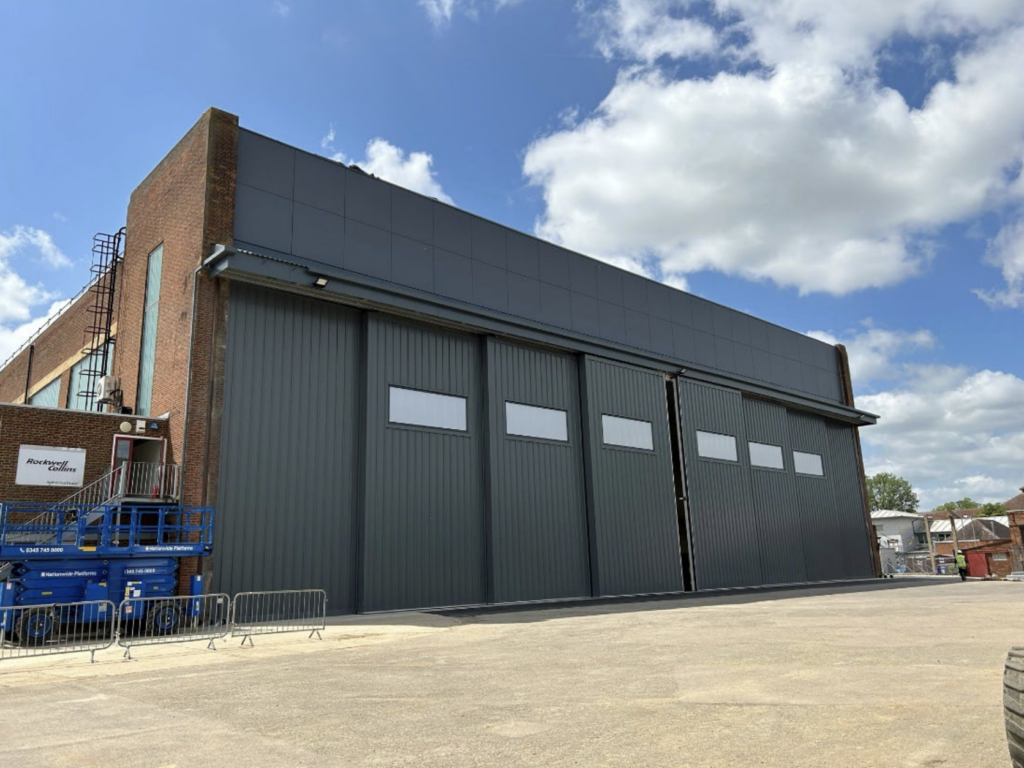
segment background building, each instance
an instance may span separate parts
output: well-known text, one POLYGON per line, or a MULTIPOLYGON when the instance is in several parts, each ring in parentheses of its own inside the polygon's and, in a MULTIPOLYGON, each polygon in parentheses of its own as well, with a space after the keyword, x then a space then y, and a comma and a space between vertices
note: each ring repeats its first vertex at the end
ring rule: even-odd
POLYGON ((855 408, 845 351, 559 247, 238 127, 235 116, 210 109, 131 195, 123 254, 99 270, 101 281, 0 370, 0 399, 52 413, 51 407, 95 407, 71 382, 83 357, 83 321, 101 298, 110 305, 106 334, 87 333, 86 351, 106 349, 105 357, 78 375, 88 381, 107 370, 120 381, 115 401, 167 431, 166 460, 184 464, 182 500, 217 506, 216 554, 204 561, 216 591, 324 587, 336 612, 565 599, 855 579, 877 575, 877 552, 870 529, 857 429, 875 418, 855 408))

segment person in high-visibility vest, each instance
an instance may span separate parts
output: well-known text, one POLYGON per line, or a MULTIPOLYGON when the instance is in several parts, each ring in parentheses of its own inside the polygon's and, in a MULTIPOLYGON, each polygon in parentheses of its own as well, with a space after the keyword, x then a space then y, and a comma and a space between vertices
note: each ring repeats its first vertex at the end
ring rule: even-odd
POLYGON ((967 564, 965 556, 962 550, 957 550, 956 555, 956 563, 959 574, 962 581, 965 581, 967 576, 967 564))

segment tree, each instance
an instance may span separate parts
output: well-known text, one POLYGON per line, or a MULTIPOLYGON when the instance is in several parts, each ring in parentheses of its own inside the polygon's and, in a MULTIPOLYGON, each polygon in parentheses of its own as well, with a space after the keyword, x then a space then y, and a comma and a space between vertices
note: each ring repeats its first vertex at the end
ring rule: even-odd
POLYGON ((1003 504, 991 502, 981 505, 980 510, 980 516, 992 516, 1005 515, 1007 511, 1006 507, 1003 504))
POLYGON ((935 508, 936 511, 952 512, 959 510, 969 510, 978 508, 980 505, 969 497, 966 497, 958 501, 950 501, 940 505, 935 508))
POLYGON ((916 511, 919 501, 909 481, 886 471, 866 478, 871 511, 892 510, 908 512, 916 511))

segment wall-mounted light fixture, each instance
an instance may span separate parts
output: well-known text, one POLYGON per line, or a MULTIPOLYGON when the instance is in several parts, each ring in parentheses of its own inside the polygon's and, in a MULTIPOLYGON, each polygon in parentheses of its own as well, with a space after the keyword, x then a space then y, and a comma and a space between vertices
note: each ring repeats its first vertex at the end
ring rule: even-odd
POLYGON ((329 280, 327 277, 322 276, 318 276, 314 282, 315 287, 322 288, 328 284, 329 280))

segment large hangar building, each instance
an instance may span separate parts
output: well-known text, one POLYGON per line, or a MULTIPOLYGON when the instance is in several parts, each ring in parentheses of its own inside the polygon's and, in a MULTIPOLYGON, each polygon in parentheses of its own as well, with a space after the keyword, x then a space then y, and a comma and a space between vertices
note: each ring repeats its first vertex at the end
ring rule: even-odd
MULTIPOLYGON (((122 258, 113 258, 103 366, 119 381, 116 406, 165 435, 164 457, 183 466, 183 502, 217 507, 215 555, 202 563, 216 592, 324 587, 335 613, 576 599, 862 579, 878 575, 865 495, 858 429, 876 418, 855 408, 845 351, 527 235, 240 127, 237 117, 212 108, 131 194, 122 258)), ((0 370, 0 399, 39 427, 18 432, 40 445, 67 446, 76 441, 66 409, 105 410, 80 389, 84 361, 101 346, 81 341, 94 291, 88 291, 0 370)), ((94 421, 115 437, 118 418, 94 421)), ((10 498, 19 491, 9 480, 0 489, 10 498)))

